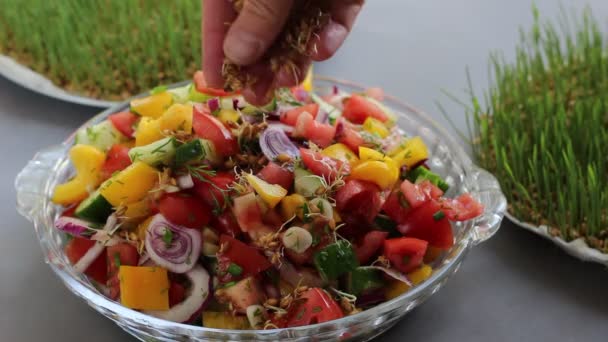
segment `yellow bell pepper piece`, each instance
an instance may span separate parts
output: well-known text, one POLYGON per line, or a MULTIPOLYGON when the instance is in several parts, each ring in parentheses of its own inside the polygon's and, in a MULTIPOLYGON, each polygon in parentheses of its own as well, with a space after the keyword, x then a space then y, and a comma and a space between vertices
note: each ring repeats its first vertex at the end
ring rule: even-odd
POLYGON ((220 109, 217 115, 217 117, 222 123, 227 124, 231 122, 231 123, 235 123, 239 120, 240 116, 240 115, 237 111, 230 109, 220 109))
POLYGON ((302 85, 303 89, 309 92, 311 92, 313 89, 313 79, 314 75, 313 70, 313 66, 311 65, 304 80, 301 85, 302 85))
POLYGON ((359 147, 359 157, 361 161, 383 161, 388 158, 386 155, 376 150, 370 148, 364 147, 359 147))
MULTIPOLYGON (((395 298, 406 292, 410 289, 410 286, 400 281, 395 280, 388 285, 385 289, 385 295, 388 300, 395 298)), ((414 286, 419 284, 430 277, 432 273, 432 268, 427 265, 422 265, 420 268, 408 274, 408 278, 414 286)))
POLYGON ((103 183, 100 187, 100 193, 109 203, 116 207, 122 204, 128 204, 142 200, 156 184, 159 178, 159 172, 154 168, 142 162, 137 161, 115 175, 103 183))
POLYGON ((147 217, 150 213, 150 207, 148 199, 144 199, 139 201, 131 203, 127 205, 126 210, 124 216, 131 219, 147 217))
POLYGON ((268 206, 269 208, 273 208, 287 195, 288 191, 279 185, 269 183, 263 180, 252 174, 246 174, 245 176, 247 180, 256 192, 268 206))
POLYGON ((131 309, 148 310, 169 310, 169 282, 167 270, 159 267, 131 266, 120 266, 119 270, 120 290, 120 296, 121 304, 131 309))
POLYGON ((299 194, 293 194, 283 198, 280 205, 281 213, 284 220, 289 220, 295 215, 301 219, 303 219, 303 207, 306 202, 306 198, 299 194))
POLYGON ((386 126, 380 121, 374 118, 370 117, 369 117, 364 121, 363 126, 364 130, 377 135, 381 138, 383 138, 387 137, 390 133, 386 126))
POLYGON ((209 328, 223 329, 242 330, 246 330, 251 328, 250 324, 246 316, 235 316, 228 312, 221 312, 203 311, 202 316, 202 326, 209 328))
POLYGON ((349 148, 345 145, 340 143, 335 144, 331 145, 321 151, 321 154, 339 160, 350 163, 351 165, 358 164, 359 159, 355 153, 349 148))
POLYGON ((173 97, 171 93, 164 91, 147 97, 135 99, 131 101, 130 106, 131 111, 138 114, 142 116, 156 118, 160 117, 165 111, 173 102, 173 97))
POLYGON ((151 221, 153 220, 154 216, 150 216, 145 220, 138 225, 136 229, 136 233, 140 241, 145 241, 145 237, 151 221))
POLYGON ((172 131, 177 131, 184 132, 189 134, 192 132, 193 112, 193 106, 188 104, 172 104, 167 110, 159 119, 159 127, 161 132, 164 132, 165 130, 172 131))
POLYGON ((93 146, 77 144, 70 149, 69 153, 70 159, 76 171, 76 176, 67 182, 56 186, 52 199, 53 202, 64 206, 78 202, 82 200, 88 196, 89 192, 94 191, 101 181, 100 174, 101 168, 105 160, 105 153, 93 146))
POLYGON ((339 223, 342 222, 341 216, 339 214, 337 209, 336 208, 332 208, 334 209, 333 212, 333 218, 335 222, 335 223, 339 223))
POLYGON ((423 141, 420 137, 415 137, 410 139, 403 144, 403 147, 391 153, 391 156, 400 167, 405 165, 409 168, 419 163, 424 160, 428 159, 429 154, 427 147, 423 141))
POLYGON ((399 168, 393 159, 375 150, 364 147, 359 147, 359 155, 361 162, 356 165, 351 171, 350 178, 373 182, 383 189, 391 188, 399 179, 399 168))
POLYGON ((144 146, 164 138, 163 134, 161 133, 160 124, 158 120, 148 117, 143 117, 140 121, 135 134, 136 138, 135 146, 144 146))

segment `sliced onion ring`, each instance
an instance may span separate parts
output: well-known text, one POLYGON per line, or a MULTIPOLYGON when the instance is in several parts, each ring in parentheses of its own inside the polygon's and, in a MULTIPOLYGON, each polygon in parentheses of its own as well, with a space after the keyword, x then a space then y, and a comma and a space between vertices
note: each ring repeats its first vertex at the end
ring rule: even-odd
POLYGON ((60 230, 74 236, 85 237, 89 236, 93 233, 98 230, 94 224, 90 222, 80 219, 72 217, 63 216, 58 218, 55 222, 55 227, 60 230))
POLYGON ((405 274, 393 269, 379 266, 363 266, 359 268, 362 269, 373 269, 378 270, 383 272, 388 276, 394 279, 402 282, 408 285, 408 286, 412 286, 412 284, 405 274))
POLYGON ((274 161, 281 154, 289 155, 293 159, 299 157, 300 155, 298 147, 292 142, 290 140, 282 129, 275 127, 268 127, 260 136, 259 143, 263 153, 269 160, 274 161))

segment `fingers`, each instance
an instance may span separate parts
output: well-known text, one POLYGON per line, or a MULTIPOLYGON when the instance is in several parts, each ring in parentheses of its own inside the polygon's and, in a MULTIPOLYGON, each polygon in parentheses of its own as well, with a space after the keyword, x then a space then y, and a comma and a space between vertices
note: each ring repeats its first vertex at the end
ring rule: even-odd
POLYGON ((239 65, 250 65, 259 60, 274 41, 283 28, 288 17, 294 0, 247 0, 237 18, 231 26, 227 34, 223 47, 225 55, 233 62, 239 65))
POLYGON ((204 76, 209 87, 216 88, 223 88, 224 81, 221 75, 222 66, 224 58, 224 53, 222 47, 228 28, 227 24, 234 20, 236 15, 230 2, 225 0, 202 0, 203 7, 202 34, 203 55, 202 57, 204 76))
POLYGON ((261 62, 245 68, 244 72, 252 76, 256 79, 256 82, 242 91, 242 94, 247 102, 257 106, 261 106, 267 104, 272 98, 275 87, 276 87, 274 77, 269 64, 265 62, 261 62))
POLYGON ((321 32, 318 39, 314 42, 315 46, 312 52, 312 59, 316 61, 323 61, 333 56, 343 43, 353 27, 355 20, 363 5, 364 0, 337 0, 333 2, 331 13, 331 19, 328 25, 321 32))

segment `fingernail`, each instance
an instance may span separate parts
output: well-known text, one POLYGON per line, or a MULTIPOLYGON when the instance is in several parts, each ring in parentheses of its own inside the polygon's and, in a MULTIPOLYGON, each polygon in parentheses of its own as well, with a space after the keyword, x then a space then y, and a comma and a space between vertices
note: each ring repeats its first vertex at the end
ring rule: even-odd
POLYGON ((238 65, 248 65, 256 61, 262 51, 263 45, 260 39, 248 32, 238 31, 240 32, 231 32, 226 39, 224 45, 224 52, 227 58, 238 65))
POLYGON ((327 27, 326 35, 324 41, 326 51, 330 52, 331 55, 340 47, 348 35, 348 31, 343 25, 333 22, 327 27))

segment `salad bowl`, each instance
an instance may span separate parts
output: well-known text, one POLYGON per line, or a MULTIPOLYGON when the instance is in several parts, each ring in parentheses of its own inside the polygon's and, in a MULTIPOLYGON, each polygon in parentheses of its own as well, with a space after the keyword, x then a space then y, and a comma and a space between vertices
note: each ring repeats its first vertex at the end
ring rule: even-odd
MULTIPOLYGON (((398 124, 407 134, 420 136, 427 144, 430 156, 426 163, 450 185, 447 195, 452 197, 468 192, 485 207, 482 215, 472 220, 451 223, 455 239, 453 247, 443 253, 432 263, 433 273, 428 279, 398 297, 356 314, 324 323, 290 328, 266 330, 228 330, 176 323, 156 318, 128 308, 106 297, 104 293, 71 265, 63 250, 67 238, 64 233, 54 228, 54 221, 61 213, 62 207, 52 203, 51 196, 56 185, 66 181, 74 174, 68 158, 68 151, 74 142, 75 132, 62 143, 39 151, 17 176, 15 183, 17 194, 17 210, 33 224, 47 263, 68 289, 94 309, 114 322, 128 333, 143 341, 304 341, 369 340, 387 330, 408 312, 422 303, 441 288, 458 269, 470 249, 494 235, 499 228, 507 207, 505 198, 496 179, 491 174, 475 165, 453 137, 425 113, 391 96, 385 96, 385 103, 398 114, 398 124)), ((349 82, 322 77, 315 77, 315 89, 321 91, 337 87, 341 90, 354 93, 364 91, 363 87, 349 82)), ((110 114, 127 109, 128 101, 102 112, 83 124, 87 127, 105 120, 110 114)))

